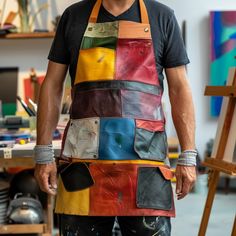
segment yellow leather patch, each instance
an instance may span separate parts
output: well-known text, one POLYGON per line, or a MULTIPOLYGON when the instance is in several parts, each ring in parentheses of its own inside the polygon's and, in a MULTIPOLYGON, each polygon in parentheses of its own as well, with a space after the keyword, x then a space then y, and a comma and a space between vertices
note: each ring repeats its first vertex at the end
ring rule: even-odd
POLYGON ((89 215, 90 194, 90 190, 88 187, 87 189, 74 192, 70 192, 66 191, 62 182, 61 178, 59 176, 58 187, 58 191, 57 195, 56 200, 55 212, 59 214, 63 214, 78 215, 76 214, 83 215, 89 215))
MULTIPOLYGON (((165 166, 165 163, 163 162, 154 161, 144 160, 117 160, 119 161, 111 160, 91 160, 87 159, 82 160, 77 158, 68 158, 69 162, 83 162, 88 163, 105 164, 133 164, 144 165, 148 165, 165 166)), ((60 162, 63 163, 63 161, 60 162)))
POLYGON ((104 80, 112 80, 114 79, 115 65, 115 50, 107 48, 100 47, 96 47, 96 48, 85 49, 80 51, 77 67, 76 77, 75 80, 75 84, 83 82, 95 81, 104 80))

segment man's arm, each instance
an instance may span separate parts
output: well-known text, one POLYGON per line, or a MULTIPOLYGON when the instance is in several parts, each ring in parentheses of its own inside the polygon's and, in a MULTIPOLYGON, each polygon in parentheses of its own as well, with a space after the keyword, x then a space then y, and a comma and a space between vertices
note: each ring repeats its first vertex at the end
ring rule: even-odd
POLYGON ((61 102, 62 97, 63 93, 64 82, 67 71, 68 66, 66 65, 56 63, 49 61, 47 72, 45 79, 40 90, 39 103, 37 119, 37 145, 46 145, 52 143, 52 135, 56 128, 60 114, 61 102))
MULTIPOLYGON (((48 65, 47 73, 44 81, 40 90, 39 103, 37 119, 37 145, 47 145, 51 144, 52 140, 53 133, 56 128, 60 114, 61 106, 61 102, 63 93, 64 83, 68 67, 69 66, 61 64, 55 63, 50 61, 48 65)), ((50 194, 55 194, 56 184, 56 173, 57 171, 55 162, 47 164, 36 164, 35 171, 35 176, 42 190, 50 194)))
MULTIPOLYGON (((182 151, 195 149, 195 120, 194 109, 191 91, 188 83, 187 78, 185 66, 179 66, 181 67, 170 68, 166 69, 166 72, 169 90, 169 94, 171 106, 172 114, 173 121, 176 129, 182 151)), ((184 198, 189 192, 193 186, 196 179, 196 170, 195 166, 189 166, 177 165, 176 172, 177 183, 176 187, 176 191, 178 199, 184 198)))

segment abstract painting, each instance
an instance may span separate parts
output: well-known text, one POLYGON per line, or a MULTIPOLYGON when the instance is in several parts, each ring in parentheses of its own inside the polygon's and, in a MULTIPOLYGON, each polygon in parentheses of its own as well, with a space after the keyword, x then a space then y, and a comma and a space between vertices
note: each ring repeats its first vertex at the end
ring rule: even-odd
MULTIPOLYGON (((211 54, 210 77, 210 84, 216 86, 220 86, 225 85, 228 77, 229 67, 236 67, 236 58, 235 60, 236 52, 236 11, 212 11, 210 13, 211 47, 211 54)), ((219 116, 222 102, 222 97, 211 97, 211 116, 215 117, 219 116)))

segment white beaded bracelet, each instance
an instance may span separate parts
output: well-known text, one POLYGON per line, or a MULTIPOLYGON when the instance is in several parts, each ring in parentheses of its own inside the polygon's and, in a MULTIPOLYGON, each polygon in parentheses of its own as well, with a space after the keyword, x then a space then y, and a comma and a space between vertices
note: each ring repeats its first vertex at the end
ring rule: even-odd
POLYGON ((54 150, 52 145, 51 144, 49 145, 36 145, 34 149, 34 159, 37 164, 49 164, 55 161, 54 150))
POLYGON ((179 155, 179 157, 177 163, 177 165, 190 166, 196 166, 197 164, 196 158, 198 154, 196 150, 187 150, 183 152, 179 155))

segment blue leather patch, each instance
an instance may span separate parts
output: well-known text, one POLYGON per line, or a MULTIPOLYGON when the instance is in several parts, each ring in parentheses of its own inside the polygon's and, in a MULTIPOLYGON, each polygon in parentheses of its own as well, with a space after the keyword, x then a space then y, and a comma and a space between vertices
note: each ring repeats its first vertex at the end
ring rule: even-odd
POLYGON ((100 123, 100 129, 99 152, 99 160, 134 160, 139 159, 138 155, 135 153, 134 148, 135 125, 135 121, 133 119, 119 118, 101 118, 100 123))

